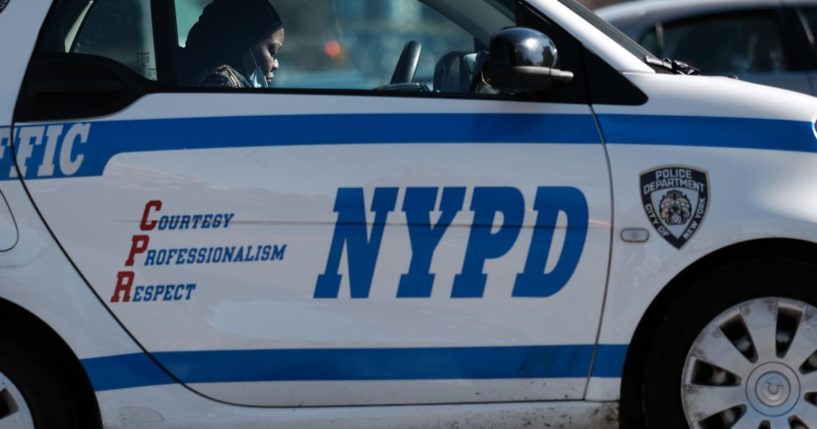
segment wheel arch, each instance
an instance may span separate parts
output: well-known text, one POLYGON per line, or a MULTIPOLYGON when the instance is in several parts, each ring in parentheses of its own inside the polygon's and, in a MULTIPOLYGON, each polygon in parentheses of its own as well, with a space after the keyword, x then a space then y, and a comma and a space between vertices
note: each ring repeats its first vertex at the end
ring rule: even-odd
POLYGON ((773 256, 817 264, 817 243, 794 239, 759 239, 735 244, 714 251, 701 258, 686 268, 672 279, 661 291, 650 304, 638 324, 628 348, 622 375, 620 415, 621 427, 643 427, 641 408, 641 395, 640 370, 645 361, 648 348, 655 337, 655 332, 665 314, 665 310, 674 297, 681 293, 684 285, 714 270, 719 270, 740 261, 752 258, 773 256))
POLYGON ((38 317, 16 304, 4 299, 0 298, 0 322, 7 326, 15 326, 15 331, 10 335, 31 345, 36 349, 52 357, 53 362, 58 366, 59 372, 66 378, 62 381, 68 383, 72 388, 78 412, 79 427, 93 429, 102 429, 101 415, 94 390, 85 370, 77 357, 64 340, 49 326, 38 317))

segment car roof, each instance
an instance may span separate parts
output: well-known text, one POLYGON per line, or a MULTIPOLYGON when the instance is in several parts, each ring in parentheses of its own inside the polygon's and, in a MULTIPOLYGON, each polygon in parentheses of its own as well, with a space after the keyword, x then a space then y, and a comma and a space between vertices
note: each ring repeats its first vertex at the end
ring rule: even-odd
POLYGON ((660 0, 638 0, 601 8, 595 11, 600 16, 620 29, 631 37, 639 37, 647 28, 651 28, 657 23, 677 20, 702 15, 725 12, 775 7, 785 4, 806 4, 817 5, 817 0, 660 0))

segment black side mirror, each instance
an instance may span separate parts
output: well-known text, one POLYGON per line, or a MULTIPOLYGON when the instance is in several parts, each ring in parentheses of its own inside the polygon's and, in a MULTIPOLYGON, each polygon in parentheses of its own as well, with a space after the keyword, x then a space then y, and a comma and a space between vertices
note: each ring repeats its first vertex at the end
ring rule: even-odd
POLYGON ((486 67, 485 77, 488 84, 503 92, 533 92, 545 90, 570 83, 574 77, 573 72, 558 70, 558 49, 552 40, 542 33, 532 29, 519 27, 515 27, 502 30, 493 36, 490 43, 490 59, 486 67))

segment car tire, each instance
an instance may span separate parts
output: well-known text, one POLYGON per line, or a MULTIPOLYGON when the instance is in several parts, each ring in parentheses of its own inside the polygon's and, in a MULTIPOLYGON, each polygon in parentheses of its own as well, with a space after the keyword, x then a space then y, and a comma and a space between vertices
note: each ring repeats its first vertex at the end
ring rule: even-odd
POLYGON ((57 364, 49 359, 52 355, 46 347, 41 347, 33 343, 29 339, 11 335, 0 335, 0 428, 7 427, 18 429, 80 429, 75 405, 77 398, 73 397, 65 375, 61 373, 57 364))
POLYGON ((750 428, 754 429, 799 428, 817 429, 817 297, 817 266, 788 259, 755 259, 732 264, 687 285, 672 299, 659 324, 642 368, 641 401, 645 424, 650 428, 696 428, 707 429, 750 428))

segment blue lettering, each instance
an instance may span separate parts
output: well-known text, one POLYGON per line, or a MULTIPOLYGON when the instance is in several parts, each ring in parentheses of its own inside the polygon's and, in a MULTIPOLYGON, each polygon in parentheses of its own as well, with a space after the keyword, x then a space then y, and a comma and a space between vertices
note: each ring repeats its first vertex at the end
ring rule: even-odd
POLYGON ((352 298, 368 298, 374 272, 380 248, 382 237, 388 214, 395 209, 398 190, 397 188, 375 188, 371 209, 376 214, 370 236, 367 225, 363 188, 340 188, 337 193, 334 210, 338 216, 325 272, 318 277, 313 298, 338 298, 341 280, 339 272, 341 258, 344 247, 346 248, 349 272, 349 281, 352 298))
POLYGON ((197 248, 194 248, 189 250, 187 257, 186 264, 194 264, 196 260, 198 253, 201 249, 197 248))
POLYGON ((513 297, 549 297, 560 291, 567 283, 577 268, 584 246, 588 230, 589 210, 585 196, 576 188, 564 187, 538 188, 534 206, 538 215, 524 271, 517 276, 513 291, 513 297), (561 210, 567 215, 567 227, 564 245, 556 266, 548 273, 544 273, 552 243, 558 215, 561 210))
POLYGON ((178 255, 176 259, 176 263, 177 265, 182 264, 184 264, 186 255, 187 255, 188 249, 183 248, 179 248, 181 249, 178 249, 178 255))
POLYGON ((134 289, 134 294, 132 300, 132 302, 141 302, 142 300, 142 290, 145 288, 142 286, 136 286, 134 289))
POLYGON ((430 270, 433 255, 436 248, 456 215, 463 209, 466 188, 444 188, 440 205, 441 215, 436 225, 431 226, 430 213, 435 209, 438 192, 438 188, 408 188, 404 199, 403 210, 406 214, 412 250, 412 257, 408 272, 401 276, 397 294, 398 298, 426 298, 431 297, 434 279, 435 275, 430 270))
POLYGON ((282 260, 284 259, 285 251, 287 247, 287 245, 282 245, 280 248, 278 245, 274 245, 273 249, 272 250, 271 260, 282 260))
POLYGON ((523 194, 517 189, 508 187, 479 187, 474 190, 471 209, 474 213, 474 219, 470 233, 463 266, 461 273, 455 276, 451 298, 479 298, 483 297, 487 276, 483 271, 486 260, 499 258, 507 253, 513 246, 518 237, 524 217, 525 206, 523 194), (492 233, 494 220, 497 213, 501 213, 503 217, 503 222, 496 233, 492 233))
POLYGON ((155 290, 154 299, 152 300, 156 301, 162 296, 165 290, 165 286, 163 285, 155 285, 155 290))
POLYGON ((150 285, 149 286, 145 286, 144 292, 145 292, 143 301, 151 301, 153 297, 154 286, 150 285))
POLYGON ((144 265, 147 266, 154 265, 154 261, 156 252, 155 250, 148 250, 147 253, 144 265))
POLYGON ((157 252, 156 259, 156 265, 165 265, 168 258, 167 257, 167 250, 165 249, 161 249, 157 252))
POLYGON ((165 292, 163 298, 164 301, 168 301, 172 299, 173 297, 173 293, 175 290, 175 285, 168 284, 166 287, 165 292))

